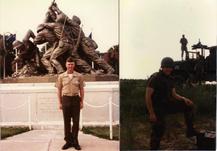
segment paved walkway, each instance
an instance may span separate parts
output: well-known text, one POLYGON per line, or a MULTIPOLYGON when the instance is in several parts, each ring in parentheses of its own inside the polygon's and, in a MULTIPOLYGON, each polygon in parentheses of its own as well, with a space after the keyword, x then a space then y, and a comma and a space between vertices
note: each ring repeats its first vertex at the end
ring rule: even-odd
MULTIPOLYGON (((60 151, 65 142, 63 139, 63 130, 35 130, 13 136, 1 141, 0 142, 0 151, 60 151)), ((84 134, 81 132, 79 132, 79 141, 83 151, 119 151, 119 141, 112 141, 104 139, 99 138, 91 135, 84 134)), ((76 150, 74 148, 70 148, 66 151, 71 151, 76 150)))

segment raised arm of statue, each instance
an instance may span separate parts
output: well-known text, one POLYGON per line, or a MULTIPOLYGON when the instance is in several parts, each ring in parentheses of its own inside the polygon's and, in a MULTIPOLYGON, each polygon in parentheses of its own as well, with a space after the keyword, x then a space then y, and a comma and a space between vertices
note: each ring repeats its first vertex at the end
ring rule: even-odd
POLYGON ((27 41, 31 38, 34 39, 35 37, 35 35, 31 29, 29 29, 23 39, 23 41, 27 41))
POLYGON ((56 12, 56 22, 59 22, 63 24, 65 23, 70 25, 73 26, 78 26, 78 24, 74 21, 72 20, 74 19, 71 19, 64 13, 59 9, 57 5, 52 5, 51 7, 52 11, 56 12))
POLYGON ((56 4, 51 6, 51 10, 57 13, 58 14, 59 14, 63 13, 58 7, 56 3, 54 3, 56 4))
POLYGON ((53 30, 56 25, 54 24, 56 23, 43 23, 44 27, 48 29, 53 30))
POLYGON ((48 10, 46 13, 44 23, 51 22, 55 22, 56 18, 56 14, 55 13, 51 8, 50 6, 48 10))

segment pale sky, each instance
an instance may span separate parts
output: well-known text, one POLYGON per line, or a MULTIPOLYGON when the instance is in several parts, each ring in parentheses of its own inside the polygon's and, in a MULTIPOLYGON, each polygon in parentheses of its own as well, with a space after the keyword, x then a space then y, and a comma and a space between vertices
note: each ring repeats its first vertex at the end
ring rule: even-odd
POLYGON ((210 46, 216 45, 217 31, 217 0, 120 0, 120 72, 120 77, 130 79, 145 79, 153 73, 159 70, 161 59, 166 56, 170 56, 175 60, 181 60, 181 53, 179 40, 184 33, 188 41, 188 49, 190 50, 192 45, 197 43, 199 38, 203 44, 210 46))
MULTIPOLYGON (((101 52, 105 52, 114 45, 118 44, 118 0, 55 0, 61 10, 71 18, 73 15, 77 15, 80 18, 83 25, 83 29, 87 37, 92 30, 93 33, 93 38, 97 43, 99 48, 97 50, 101 52)), ((35 34, 36 32, 36 27, 45 19, 45 14, 52 1, 53 0, 0 0, 0 33, 2 34, 7 32, 16 33, 17 35, 17 39, 21 40, 24 36, 28 29, 32 29, 35 34)))
MULTIPOLYGON (((118 44, 118 34, 120 34, 120 78, 137 79, 142 79, 146 78, 159 69, 161 59, 166 56, 170 56, 175 60, 181 60, 180 39, 182 34, 185 34, 188 41, 188 48, 190 51, 192 45, 197 43, 199 38, 203 44, 210 46, 216 45, 217 31, 217 0, 120 0, 120 17, 118 14, 118 0, 55 0, 62 11, 70 17, 74 15, 80 16, 83 26, 83 30, 87 36, 92 30, 94 40, 98 43, 100 52, 105 52, 112 46, 118 44), (118 23, 120 20, 120 31, 118 31, 118 23)), ((52 2, 48 0, 21 0, 7 0, 0 0, 0 32, 1 34, 6 32, 17 33, 17 38, 21 40, 28 29, 32 29, 35 33, 37 25, 41 23, 43 20, 48 7, 52 2)))

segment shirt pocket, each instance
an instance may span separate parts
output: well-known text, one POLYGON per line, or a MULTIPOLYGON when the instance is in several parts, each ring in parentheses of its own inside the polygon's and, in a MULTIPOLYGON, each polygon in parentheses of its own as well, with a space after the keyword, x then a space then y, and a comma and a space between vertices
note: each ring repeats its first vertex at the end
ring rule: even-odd
POLYGON ((76 86, 79 86, 79 82, 80 83, 78 79, 79 78, 75 78, 72 80, 72 84, 76 86))
POLYGON ((70 79, 68 77, 64 77, 62 82, 63 84, 63 86, 65 86, 69 84, 70 83, 70 79))

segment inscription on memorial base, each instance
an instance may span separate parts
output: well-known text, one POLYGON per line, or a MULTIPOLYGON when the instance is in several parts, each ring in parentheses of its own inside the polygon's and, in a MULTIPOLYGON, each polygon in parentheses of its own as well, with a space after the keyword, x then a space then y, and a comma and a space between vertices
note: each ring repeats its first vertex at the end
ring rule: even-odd
POLYGON ((56 121, 61 120, 62 116, 62 114, 61 110, 58 109, 58 105, 57 98, 55 94, 46 93, 45 95, 37 95, 37 110, 36 108, 37 113, 38 121, 56 121))

